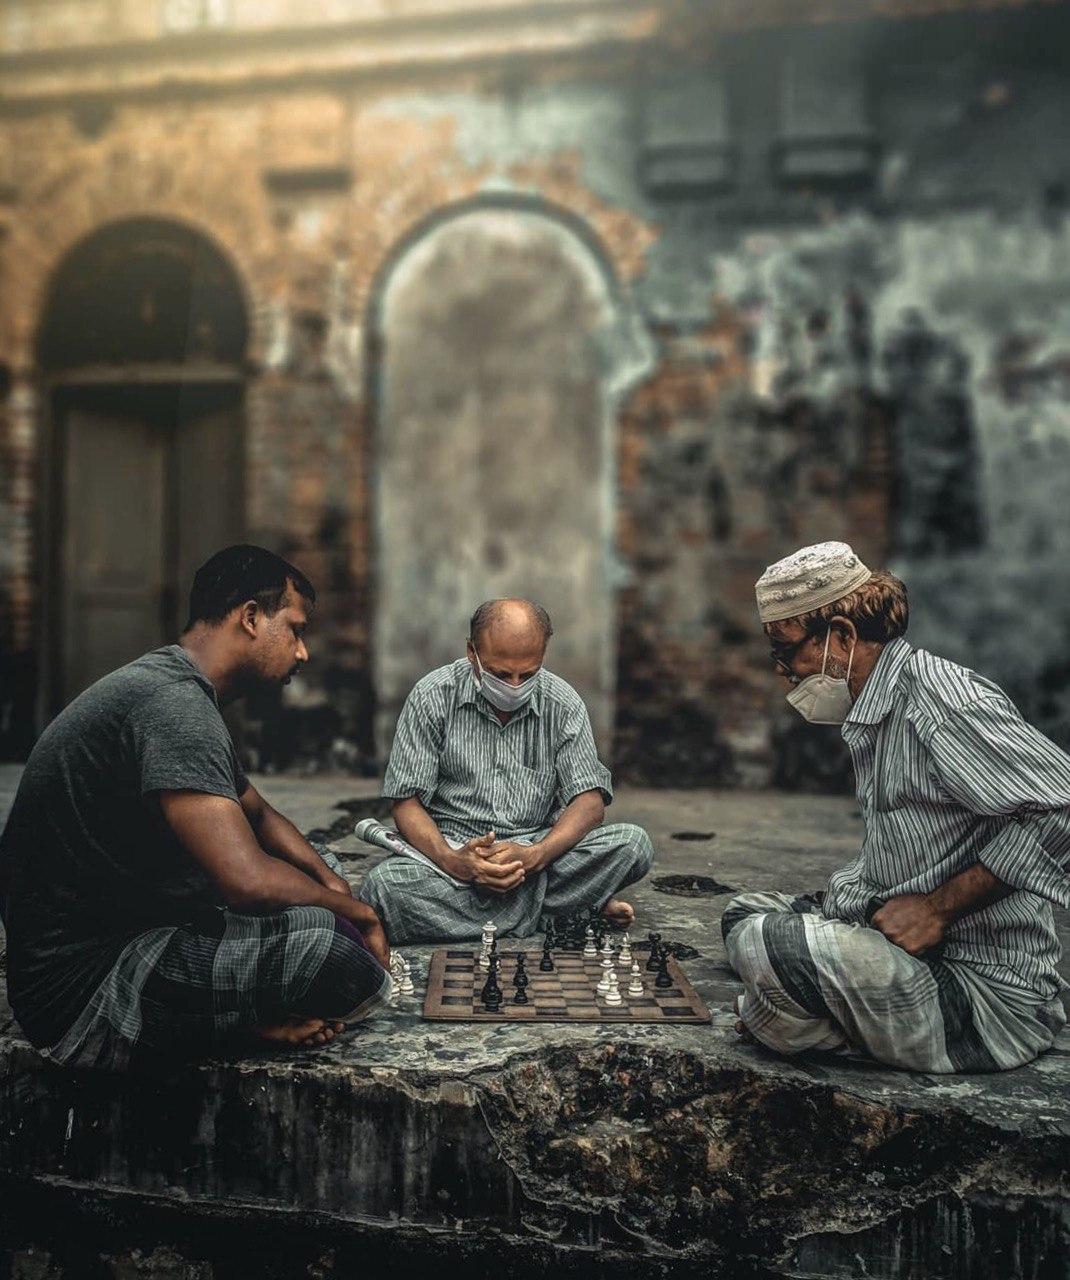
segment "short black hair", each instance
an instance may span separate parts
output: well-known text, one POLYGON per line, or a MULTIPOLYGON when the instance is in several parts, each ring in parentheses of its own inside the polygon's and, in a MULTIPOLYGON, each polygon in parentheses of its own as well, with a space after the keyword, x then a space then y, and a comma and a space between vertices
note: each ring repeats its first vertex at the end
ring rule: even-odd
POLYGON ((305 575, 297 568, 273 552, 254 545, 242 544, 224 548, 210 557, 195 573, 189 599, 189 616, 185 630, 189 630, 199 622, 214 624, 223 621, 231 611, 250 600, 254 600, 266 614, 275 614, 281 606, 289 583, 310 604, 315 602, 315 590, 305 575))
MULTIPOLYGON (((511 598, 501 598, 482 603, 475 611, 470 619, 469 636, 474 646, 478 640, 482 632, 498 620, 503 605, 511 598)), ((546 644, 553 634, 553 627, 547 610, 537 603, 528 599, 516 598, 517 602, 522 604, 526 607, 533 622, 541 632, 546 644)))

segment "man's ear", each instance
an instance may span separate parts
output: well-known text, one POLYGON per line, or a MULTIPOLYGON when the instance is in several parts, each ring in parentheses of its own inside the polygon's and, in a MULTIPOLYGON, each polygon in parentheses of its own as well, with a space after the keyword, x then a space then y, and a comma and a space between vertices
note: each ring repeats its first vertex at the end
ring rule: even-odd
POLYGON ((842 649, 842 656, 845 658, 858 642, 858 636, 855 624, 848 618, 841 616, 835 616, 830 620, 829 627, 835 640, 842 649))
POLYGON ((261 609, 255 600, 248 600, 241 607, 238 619, 241 629, 251 638, 256 638, 261 609))

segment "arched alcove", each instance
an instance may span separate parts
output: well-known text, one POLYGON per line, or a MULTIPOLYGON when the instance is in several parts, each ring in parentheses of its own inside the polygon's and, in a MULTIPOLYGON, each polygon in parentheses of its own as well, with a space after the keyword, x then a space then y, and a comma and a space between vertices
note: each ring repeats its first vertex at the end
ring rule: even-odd
POLYGON ((44 637, 46 654, 46 713, 56 709, 101 675, 151 648, 174 640, 185 620, 185 604, 193 571, 214 549, 240 538, 244 528, 244 357, 250 328, 243 287, 226 257, 208 237, 182 223, 139 217, 108 224, 77 244, 57 267, 37 331, 37 360, 48 403, 48 427, 42 478, 46 524, 44 637))
POLYGON ((541 208, 501 204, 453 210, 412 235, 383 272, 370 323, 374 449, 376 608, 373 635, 380 746, 387 748, 400 706, 413 683, 428 670, 463 655, 468 616, 480 600, 505 595, 527 595, 546 604, 556 629, 547 665, 575 685, 587 702, 602 746, 608 749, 612 730, 615 670, 613 389, 619 326, 613 279, 590 239, 567 221, 541 208))
POLYGON ((205 235, 181 223, 147 217, 124 219, 105 226, 81 241, 68 253, 52 279, 38 335, 38 365, 45 372, 151 364, 177 367, 224 365, 240 368, 245 355, 249 331, 247 309, 240 281, 223 253, 205 235))

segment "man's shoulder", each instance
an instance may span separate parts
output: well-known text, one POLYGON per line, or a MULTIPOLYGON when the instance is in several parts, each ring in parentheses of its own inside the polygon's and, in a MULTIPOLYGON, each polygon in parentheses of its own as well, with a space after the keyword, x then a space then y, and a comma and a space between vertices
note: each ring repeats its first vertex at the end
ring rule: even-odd
POLYGON ((410 699, 423 704, 439 705, 451 699, 469 677, 470 668, 467 659, 462 658, 432 670, 419 679, 411 689, 410 699))
POLYGON ((998 685, 968 667, 923 649, 915 649, 906 665, 905 674, 909 705, 922 726, 934 729, 951 715, 984 699, 997 699, 1009 702, 1006 694, 998 685))
POLYGON ((544 704, 571 712, 577 708, 586 708, 583 700, 577 691, 563 678, 545 668, 540 673, 541 694, 544 704))

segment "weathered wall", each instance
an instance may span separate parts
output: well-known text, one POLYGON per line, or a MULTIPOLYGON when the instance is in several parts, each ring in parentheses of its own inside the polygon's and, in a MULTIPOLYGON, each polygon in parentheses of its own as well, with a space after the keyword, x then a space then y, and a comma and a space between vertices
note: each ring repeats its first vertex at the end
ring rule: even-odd
MULTIPOLYGON (((203 232, 229 256, 245 289, 251 327, 246 393, 248 535, 293 556, 322 587, 314 664, 277 704, 252 709, 245 744, 259 764, 327 763, 374 770, 376 603, 384 591, 374 519, 384 351, 373 321, 400 253, 450 214, 504 201, 546 210, 577 228, 614 282, 616 318, 599 354, 611 417, 614 522, 600 590, 615 602, 615 765, 624 776, 676 784, 727 782, 839 785, 844 765, 835 737, 806 732, 784 709, 755 628, 751 586, 766 563, 807 540, 841 536, 909 578, 918 639, 1003 679, 1048 732, 1070 740, 1061 642, 1067 529, 1066 258, 1068 80, 1056 60, 1068 32, 1064 5, 1036 5, 1013 15, 963 16, 698 38, 678 48, 652 23, 646 44, 580 65, 409 74, 397 83, 266 88, 170 101, 162 84, 153 99, 9 114, 0 121, 3 405, 0 422, 4 685, 0 733, 8 753, 25 749, 27 679, 41 657, 39 618, 47 423, 33 342, 50 279, 71 246, 98 227, 133 213, 175 217, 203 232)), ((555 620, 562 648, 582 648, 587 620, 569 605, 555 620)), ((515 532, 534 558, 554 559, 534 520, 515 532)), ((455 424, 459 455, 474 445, 455 424)))

